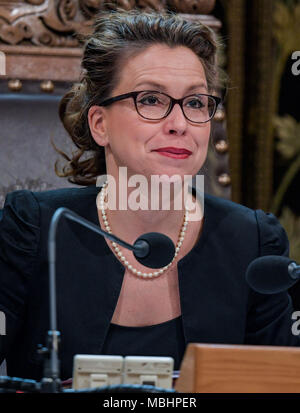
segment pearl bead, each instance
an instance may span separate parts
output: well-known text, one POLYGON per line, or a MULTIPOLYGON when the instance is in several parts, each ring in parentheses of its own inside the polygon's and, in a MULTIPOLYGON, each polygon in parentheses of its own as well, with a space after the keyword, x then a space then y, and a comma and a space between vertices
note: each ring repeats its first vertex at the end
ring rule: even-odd
MULTIPOLYGON (((177 255, 184 240, 188 222, 188 210, 185 210, 184 218, 179 234, 175 252, 174 256, 170 263, 159 270, 154 272, 148 273, 139 271, 132 266, 126 259, 120 250, 116 242, 112 242, 112 246, 114 247, 116 254, 126 267, 134 274, 145 279, 150 278, 156 277, 164 273, 173 263, 177 255)), ((107 208, 107 204, 105 203, 105 199, 107 195, 106 189, 108 185, 108 182, 104 183, 100 193, 100 207, 102 215, 105 228, 107 232, 112 233, 105 210, 103 209, 107 208)))

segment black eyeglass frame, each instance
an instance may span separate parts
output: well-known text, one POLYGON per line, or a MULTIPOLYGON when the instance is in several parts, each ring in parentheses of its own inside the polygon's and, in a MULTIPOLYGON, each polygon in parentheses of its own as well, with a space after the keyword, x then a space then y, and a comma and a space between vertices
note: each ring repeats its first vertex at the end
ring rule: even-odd
POLYGON ((220 97, 212 95, 200 93, 195 93, 184 97, 180 99, 176 99, 167 94, 163 92, 151 90, 146 90, 142 91, 135 91, 109 98, 106 99, 98 104, 100 106, 106 106, 110 105, 115 102, 126 99, 132 97, 134 101, 135 107, 138 114, 145 119, 150 120, 160 120, 166 118, 171 112, 174 106, 178 103, 181 108, 183 114, 186 119, 193 123, 201 124, 209 122, 214 116, 216 112, 218 106, 221 102, 222 99, 220 97), (170 104, 168 109, 166 113, 163 117, 155 119, 151 118, 147 118, 140 113, 137 107, 137 96, 141 93, 159 93, 166 96, 170 99, 170 104), (206 121, 202 122, 198 122, 190 120, 186 115, 183 108, 183 101, 187 98, 192 96, 206 96, 213 99, 215 103, 214 111, 210 118, 206 121))

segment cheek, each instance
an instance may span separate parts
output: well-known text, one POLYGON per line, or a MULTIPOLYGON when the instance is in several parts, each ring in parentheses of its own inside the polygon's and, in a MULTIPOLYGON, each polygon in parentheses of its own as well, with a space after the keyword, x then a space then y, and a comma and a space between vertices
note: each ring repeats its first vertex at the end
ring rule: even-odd
POLYGON ((127 142, 129 145, 131 141, 135 139, 135 136, 139 136, 141 127, 140 123, 141 123, 137 116, 136 112, 132 110, 132 108, 125 107, 121 107, 121 109, 119 110, 112 109, 107 119, 107 129, 110 139, 114 140, 118 139, 119 143, 123 145, 124 138, 127 142))
POLYGON ((148 145, 148 141, 150 142, 152 138, 159 134, 160 126, 158 125, 148 123, 134 116, 129 117, 124 115, 115 119, 114 122, 110 122, 110 125, 108 130, 110 143, 117 151, 121 146, 123 150, 132 153, 132 149, 136 153, 140 151, 147 151, 148 145))
POLYGON ((198 148, 200 148, 202 152, 203 151, 206 149, 207 150, 209 144, 210 138, 211 127, 210 124, 208 124, 202 129, 201 129, 197 131, 197 137, 196 141, 198 148))
POLYGON ((123 164, 121 165, 130 164, 134 161, 138 165, 144 158, 144 153, 147 152, 147 141, 152 137, 155 132, 147 125, 139 119, 137 119, 132 113, 130 117, 124 113, 117 116, 110 116, 108 124, 108 145, 115 159, 116 159, 123 164))

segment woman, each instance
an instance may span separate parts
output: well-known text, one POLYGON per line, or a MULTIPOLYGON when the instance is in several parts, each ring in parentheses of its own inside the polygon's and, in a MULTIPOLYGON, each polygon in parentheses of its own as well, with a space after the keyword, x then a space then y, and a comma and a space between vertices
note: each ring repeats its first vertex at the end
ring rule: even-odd
MULTIPOLYGON (((48 293, 47 242, 49 223, 57 207, 65 206, 131 244, 143 233, 158 232, 168 235, 177 247, 172 262, 163 268, 150 269, 138 262, 132 253, 74 224, 61 222, 57 247, 58 328, 62 336, 60 348, 61 378, 72 376, 73 355, 78 354, 154 355, 173 356, 177 370, 188 342, 276 345, 298 345, 298 338, 291 335, 291 300, 286 293, 266 296, 256 293, 246 284, 244 274, 250 262, 260 255, 288 254, 288 242, 284 231, 274 216, 206 195, 203 209, 199 199, 200 193, 193 190, 188 199, 205 214, 197 219, 189 219, 184 205, 177 210, 173 205, 183 193, 172 193, 170 208, 153 209, 147 193, 151 186, 151 177, 159 175, 183 184, 185 176, 195 176, 205 161, 210 135, 210 122, 220 100, 214 95, 217 87, 216 44, 211 30, 197 22, 188 22, 177 16, 134 11, 98 15, 93 34, 86 39, 82 64, 84 71, 82 81, 63 97, 60 107, 60 117, 79 151, 69 158, 68 168, 58 174, 71 177, 72 182, 89 186, 42 192, 18 191, 8 194, 0 223, 1 268, 0 309, 6 314, 7 324, 6 348, 3 354, 7 361, 9 375, 40 379, 43 374, 41 361, 36 352, 37 345, 44 342, 48 327, 48 293), (120 172, 125 170, 126 202, 135 191, 129 182, 137 176, 143 176, 147 185, 140 194, 148 208, 138 209, 120 206, 120 191, 125 189, 120 172), (97 177, 106 173, 111 180, 100 188, 95 185, 97 177), (114 194, 118 197, 115 208, 105 201, 114 194), (93 157, 81 159, 91 151, 93 157)), ((164 204, 165 200, 162 189, 158 194, 164 204)))

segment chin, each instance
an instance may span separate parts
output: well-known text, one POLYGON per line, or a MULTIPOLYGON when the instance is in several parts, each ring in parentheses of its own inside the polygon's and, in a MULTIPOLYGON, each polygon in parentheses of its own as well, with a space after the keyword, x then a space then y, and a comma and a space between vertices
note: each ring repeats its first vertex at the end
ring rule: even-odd
POLYGON ((161 183, 162 182, 179 182, 177 181, 183 182, 185 177, 188 176, 193 176, 193 174, 188 171, 184 171, 184 172, 176 170, 174 171, 167 170, 163 170, 161 171, 155 171, 148 175, 151 180, 151 176, 158 176, 161 183))

